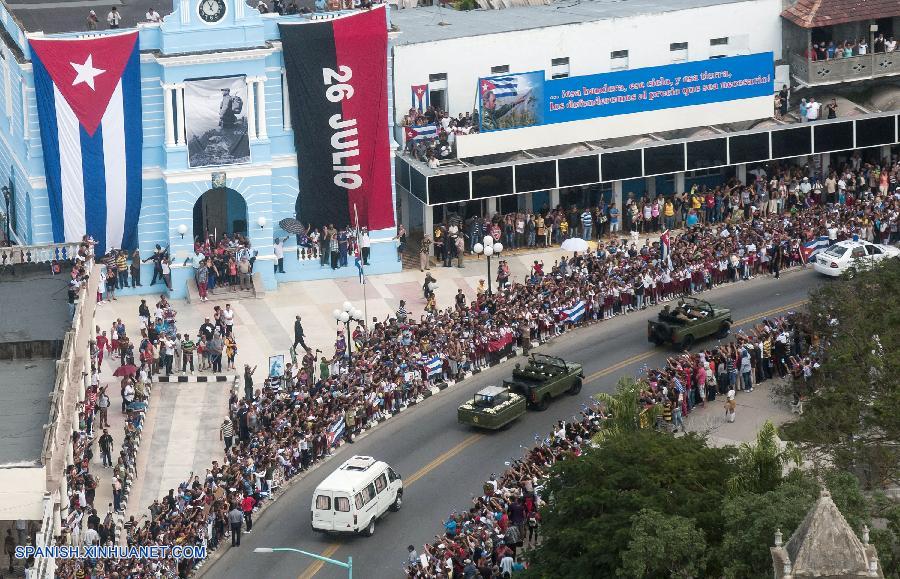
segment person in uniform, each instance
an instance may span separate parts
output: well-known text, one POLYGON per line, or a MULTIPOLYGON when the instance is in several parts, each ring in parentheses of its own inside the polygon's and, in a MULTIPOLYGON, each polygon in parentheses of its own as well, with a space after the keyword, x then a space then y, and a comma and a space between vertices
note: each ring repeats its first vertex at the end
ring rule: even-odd
POLYGON ((499 121, 514 108, 526 100, 529 94, 522 95, 511 102, 498 107, 495 94, 492 90, 487 90, 482 97, 482 130, 489 131, 496 130, 501 128, 499 121))
POLYGON ((222 95, 219 111, 219 126, 223 128, 232 128, 236 123, 237 118, 234 111, 234 97, 231 96, 229 87, 221 89, 222 95))

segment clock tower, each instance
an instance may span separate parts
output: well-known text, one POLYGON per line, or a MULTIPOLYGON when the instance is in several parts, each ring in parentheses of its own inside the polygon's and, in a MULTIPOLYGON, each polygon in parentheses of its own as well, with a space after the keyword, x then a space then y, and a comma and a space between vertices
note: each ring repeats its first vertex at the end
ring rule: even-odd
POLYGON ((160 28, 162 39, 162 50, 163 54, 192 53, 204 51, 229 50, 265 46, 264 21, 258 10, 247 5, 245 0, 174 0, 174 12, 165 17, 160 28))

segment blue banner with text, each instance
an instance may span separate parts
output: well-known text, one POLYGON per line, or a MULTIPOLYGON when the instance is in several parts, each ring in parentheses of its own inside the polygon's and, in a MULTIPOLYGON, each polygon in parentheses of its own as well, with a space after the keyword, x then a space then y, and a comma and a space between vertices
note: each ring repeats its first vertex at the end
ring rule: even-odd
POLYGON ((482 132, 582 120, 587 119, 774 95, 774 67, 773 52, 755 54, 737 56, 550 80, 541 83, 534 72, 479 79, 479 100, 482 132))

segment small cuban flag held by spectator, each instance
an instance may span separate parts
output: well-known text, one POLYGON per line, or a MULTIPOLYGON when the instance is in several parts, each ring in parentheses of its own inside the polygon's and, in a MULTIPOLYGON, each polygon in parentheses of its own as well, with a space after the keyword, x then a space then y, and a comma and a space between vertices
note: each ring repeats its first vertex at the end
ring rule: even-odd
POLYGON ((667 228, 662 234, 660 238, 661 264, 664 264, 669 272, 672 268, 671 257, 671 245, 670 232, 667 228))
POLYGON ((429 360, 425 363, 425 367, 427 375, 429 378, 435 375, 438 375, 442 373, 443 365, 442 359, 439 356, 435 356, 429 360))
POLYGON ((412 85, 411 87, 412 107, 420 112, 424 112, 429 105, 429 93, 427 84, 421 85, 412 85))
POLYGON ((579 322, 585 313, 585 301, 581 300, 573 306, 567 309, 562 310, 561 315, 562 321, 573 323, 579 322))
POLYGON ((340 439, 344 432, 345 428, 345 422, 343 416, 337 421, 329 427, 326 435, 329 446, 334 445, 335 441, 340 439))
POLYGON ((817 253, 829 247, 830 245, 830 240, 828 236, 820 236, 812 240, 803 244, 801 250, 804 260, 808 261, 813 256, 817 253))

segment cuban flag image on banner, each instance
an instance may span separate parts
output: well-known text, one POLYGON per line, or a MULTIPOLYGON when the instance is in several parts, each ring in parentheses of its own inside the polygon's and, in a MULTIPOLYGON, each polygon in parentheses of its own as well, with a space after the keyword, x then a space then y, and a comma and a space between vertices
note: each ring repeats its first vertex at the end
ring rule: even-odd
POLYGON ((326 438, 329 446, 333 446, 342 437, 345 430, 345 421, 343 415, 340 419, 329 427, 326 434, 326 438))
POLYGON ((96 253, 103 256, 109 248, 133 249, 137 244, 137 225, 141 208, 142 126, 138 32, 85 39, 31 39, 36 101, 38 112, 54 241, 58 243, 78 241, 87 233, 97 242, 96 253))
POLYGON ((830 240, 828 236, 820 236, 815 239, 805 243, 801 246, 801 251, 805 260, 807 261, 817 253, 829 247, 830 245, 830 240))
POLYGON ((429 97, 428 84, 423 85, 415 85, 411 86, 412 107, 420 112, 424 112, 429 105, 429 97))
POLYGON ((584 316, 586 304, 583 299, 573 306, 567 309, 562 310, 561 315, 562 322, 563 321, 571 323, 576 323, 584 316))
POLYGON ((425 365, 426 372, 429 377, 440 374, 442 373, 443 365, 443 360, 438 356, 436 356, 426 362, 425 365))
POLYGON ((420 139, 433 138, 437 136, 437 125, 426 125, 424 126, 410 126, 404 128, 405 136, 407 142, 420 139))
POLYGON ((512 97, 518 95, 518 77, 514 75, 509 76, 500 76, 482 79, 481 82, 481 93, 484 94, 488 92, 492 92, 496 98, 512 97))

